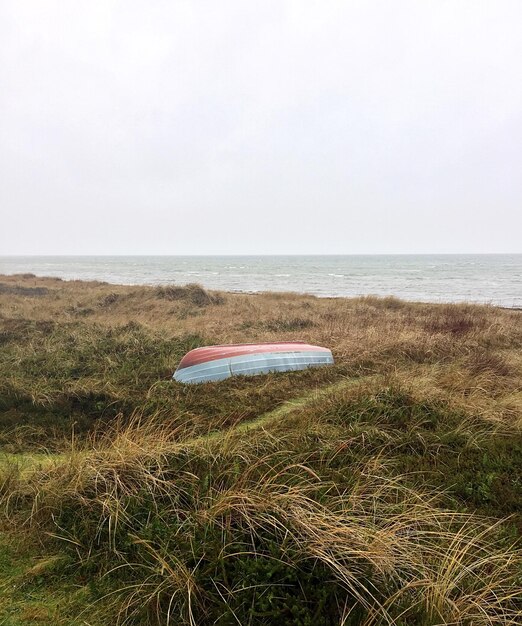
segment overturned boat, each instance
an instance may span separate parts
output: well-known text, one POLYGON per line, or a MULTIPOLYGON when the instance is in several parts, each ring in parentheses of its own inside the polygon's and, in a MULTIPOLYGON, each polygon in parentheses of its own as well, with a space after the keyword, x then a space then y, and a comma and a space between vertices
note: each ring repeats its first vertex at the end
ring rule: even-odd
POLYGON ((235 375, 253 375, 277 372, 300 370, 333 364, 334 360, 330 349, 309 344, 304 342, 288 342, 220 345, 197 348, 187 353, 182 359, 173 377, 177 381, 185 383, 198 383, 223 380, 235 375))

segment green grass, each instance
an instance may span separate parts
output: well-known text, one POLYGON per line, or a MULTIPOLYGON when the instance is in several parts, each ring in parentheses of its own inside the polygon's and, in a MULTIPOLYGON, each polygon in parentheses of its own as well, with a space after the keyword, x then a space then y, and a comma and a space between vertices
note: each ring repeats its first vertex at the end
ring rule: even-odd
MULTIPOLYGON (((339 617, 340 605, 351 614, 346 623, 358 624, 368 619, 371 602, 384 604, 406 584, 416 585, 407 543, 400 533, 436 534, 440 559, 449 558, 446 551, 457 542, 457 570, 470 566, 467 543, 472 537, 492 557, 482 575, 493 575, 495 561, 502 562, 502 576, 509 576, 510 546, 517 530, 511 525, 493 530, 455 512, 448 518, 443 508, 464 511, 478 504, 459 488, 467 474, 456 469, 467 465, 482 450, 482 464, 499 466, 498 451, 508 439, 488 433, 488 452, 478 445, 485 433, 481 422, 465 424, 465 417, 440 402, 419 402, 411 392, 373 378, 339 382, 282 405, 253 422, 244 422, 219 434, 177 441, 168 437, 168 430, 156 424, 135 424, 99 446, 106 453, 87 451, 41 473, 31 497, 38 526, 46 522, 51 509, 56 529, 53 546, 75 563, 80 579, 90 580, 91 600, 109 595, 134 623, 162 622, 172 609, 177 620, 199 623, 334 624, 339 617), (358 580, 350 594, 331 568, 330 557, 315 546, 315 535, 324 524, 323 532, 345 531, 353 544, 345 543, 346 557, 337 557, 337 568, 356 567, 358 580), (393 578, 381 577, 379 561, 388 559, 386 543, 406 552, 395 564, 393 578), (383 541, 382 554, 374 554, 371 545, 383 541), (434 483, 448 491, 435 496, 434 483), (192 608, 187 604, 193 590, 192 608)), ((411 605, 409 595, 388 608, 388 620, 404 613, 404 624, 431 624, 428 607, 411 605)), ((506 513, 520 512, 505 495, 518 493, 517 486, 504 483, 502 495, 490 489, 487 502, 477 503, 490 514, 501 501, 506 513)))
POLYGON ((25 626, 31 624, 81 624, 81 621, 77 621, 70 611, 77 612, 78 606, 87 600, 87 594, 78 586, 67 581, 63 575, 65 563, 63 555, 40 557, 38 548, 32 538, 4 530, 0 537, 0 624, 7 626, 25 626))

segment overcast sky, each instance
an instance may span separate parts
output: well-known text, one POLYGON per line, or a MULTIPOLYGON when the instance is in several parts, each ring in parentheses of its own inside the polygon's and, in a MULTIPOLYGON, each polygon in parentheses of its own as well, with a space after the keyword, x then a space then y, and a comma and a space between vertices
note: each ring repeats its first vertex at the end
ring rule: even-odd
POLYGON ((137 254, 522 252, 522 1, 489 0, 231 1, 0 0, 0 254, 137 254))

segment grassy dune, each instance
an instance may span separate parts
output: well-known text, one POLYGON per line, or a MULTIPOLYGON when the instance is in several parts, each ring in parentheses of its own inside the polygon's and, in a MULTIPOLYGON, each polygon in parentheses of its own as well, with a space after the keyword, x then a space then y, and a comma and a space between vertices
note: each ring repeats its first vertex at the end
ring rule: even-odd
POLYGON ((67 624, 313 625, 483 626, 522 624, 522 312, 486 306, 407 303, 393 298, 322 299, 292 294, 238 294, 207 292, 199 287, 127 287, 94 282, 70 282, 26 276, 0 277, 0 492, 2 535, 0 542, 0 623, 15 626, 32 623, 67 624), (337 361, 334 367, 184 387, 170 379, 180 357, 191 348, 216 343, 301 339, 330 346, 337 361))

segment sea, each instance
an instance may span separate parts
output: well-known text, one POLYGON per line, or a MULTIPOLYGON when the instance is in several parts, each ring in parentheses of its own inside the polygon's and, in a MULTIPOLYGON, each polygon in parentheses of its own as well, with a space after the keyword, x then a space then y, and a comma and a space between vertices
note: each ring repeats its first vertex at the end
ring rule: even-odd
POLYGON ((32 273, 38 276, 52 276, 64 279, 96 280, 127 285, 154 285, 200 283, 204 288, 240 292, 288 291, 311 294, 321 297, 344 297, 369 295, 394 296, 411 301, 434 302, 467 302, 488 303, 505 307, 522 308, 522 254, 425 255, 237 256, 0 256, 0 274, 32 273))

